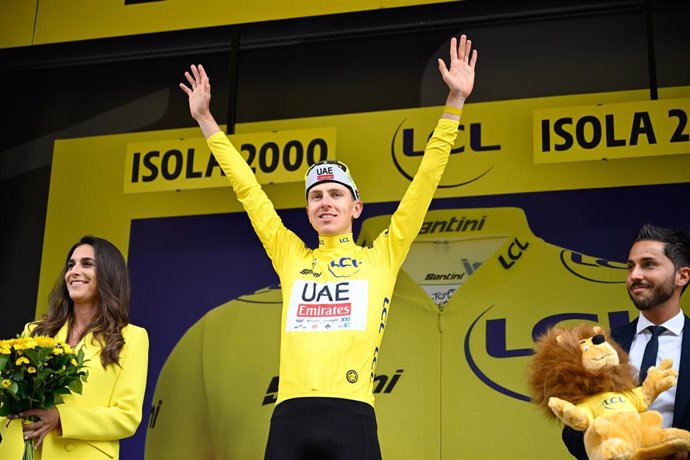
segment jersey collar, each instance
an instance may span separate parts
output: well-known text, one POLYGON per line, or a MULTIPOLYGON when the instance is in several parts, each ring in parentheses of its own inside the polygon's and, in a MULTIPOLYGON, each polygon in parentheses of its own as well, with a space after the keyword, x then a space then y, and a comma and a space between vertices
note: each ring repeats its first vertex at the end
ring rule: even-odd
POLYGON ((323 250, 334 249, 340 249, 350 247, 355 245, 352 232, 345 234, 334 236, 319 236, 319 249, 323 250))

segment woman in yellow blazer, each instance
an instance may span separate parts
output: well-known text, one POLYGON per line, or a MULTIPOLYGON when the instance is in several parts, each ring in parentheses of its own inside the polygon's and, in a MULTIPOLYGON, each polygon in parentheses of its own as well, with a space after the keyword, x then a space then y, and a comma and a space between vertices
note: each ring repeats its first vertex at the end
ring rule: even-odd
POLYGON ((33 439, 37 448, 37 458, 44 460, 90 460, 119 458, 119 440, 133 435, 141 421, 148 362, 148 336, 146 330, 128 323, 130 291, 129 275, 124 258, 118 249, 106 240, 86 235, 68 251, 66 264, 50 296, 48 313, 37 322, 27 325, 24 335, 47 335, 66 342, 76 349, 84 348, 89 374, 81 395, 66 395, 63 403, 46 410, 32 409, 9 417, 11 421, 0 444, 0 458, 9 460, 21 459, 24 444, 22 437, 33 439), (31 416, 38 417, 38 421, 22 426, 21 419, 31 416))

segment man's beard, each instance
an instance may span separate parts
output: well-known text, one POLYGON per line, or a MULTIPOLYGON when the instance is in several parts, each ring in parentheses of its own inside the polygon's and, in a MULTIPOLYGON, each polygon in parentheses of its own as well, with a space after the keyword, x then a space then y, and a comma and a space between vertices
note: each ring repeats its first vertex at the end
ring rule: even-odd
POLYGON ((652 309, 659 305, 664 303, 672 297, 675 287, 674 282, 674 278, 670 277, 666 283, 652 288, 651 296, 644 298, 636 298, 630 291, 633 287, 640 285, 647 285, 644 283, 633 283, 628 290, 629 295, 636 308, 641 311, 647 311, 652 309))

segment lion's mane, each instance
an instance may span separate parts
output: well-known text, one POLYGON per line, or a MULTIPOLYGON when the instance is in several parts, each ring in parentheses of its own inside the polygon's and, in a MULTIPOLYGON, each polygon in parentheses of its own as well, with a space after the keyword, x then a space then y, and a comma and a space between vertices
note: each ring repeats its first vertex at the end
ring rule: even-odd
POLYGON ((596 374, 585 369, 582 364, 582 353, 578 342, 596 335, 591 325, 584 324, 568 329, 552 327, 537 340, 534 355, 528 366, 528 383, 533 402, 543 409, 549 417, 557 418, 548 406, 548 398, 554 396, 576 404, 590 396, 605 392, 618 392, 630 390, 638 386, 635 368, 630 364, 628 355, 610 337, 608 330, 603 334, 608 342, 618 354, 620 364, 613 368, 604 369, 596 374), (556 338, 559 334, 565 339, 562 344, 557 343, 556 338))

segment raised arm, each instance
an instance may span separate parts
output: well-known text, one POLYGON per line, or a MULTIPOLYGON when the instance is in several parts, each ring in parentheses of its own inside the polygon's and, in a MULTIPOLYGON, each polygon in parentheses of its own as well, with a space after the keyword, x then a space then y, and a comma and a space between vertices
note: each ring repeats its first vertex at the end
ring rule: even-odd
POLYGON ((180 83, 180 88, 188 95, 190 112, 191 115, 199 125, 206 139, 221 130, 210 111, 211 90, 210 81, 202 65, 191 65, 191 75, 189 71, 184 74, 190 86, 180 83))
MULTIPOLYGON (((458 113, 462 108, 465 101, 469 96, 473 90, 475 74, 475 68, 478 54, 476 49, 472 50, 472 42, 463 34, 460 38, 459 44, 454 36, 450 42, 450 67, 447 67, 445 63, 442 59, 438 59, 439 70, 444 81, 449 89, 449 94, 446 101, 446 106, 457 109, 458 113)), ((443 112, 442 117, 459 121, 460 115, 457 113, 443 112)))
POLYGON ((388 232, 389 238, 383 238, 387 249, 380 254, 390 257, 387 263, 399 267, 402 263, 410 246, 416 237, 422 225, 425 216, 444 171, 458 132, 458 124, 464 103, 471 93, 474 85, 477 51, 471 49, 471 41, 463 34, 459 41, 452 37, 450 45, 450 64, 448 68, 442 59, 438 60, 440 74, 449 89, 446 105, 432 136, 427 143, 423 157, 416 173, 391 220, 388 232))
POLYGON ((191 65, 190 70, 184 73, 188 84, 180 83, 180 88, 188 95, 190 114, 198 123, 215 158, 230 182, 239 200, 249 215, 252 224, 274 265, 278 267, 286 260, 291 260, 292 255, 282 256, 289 253, 285 248, 304 250, 304 244, 296 235, 285 228, 273 205, 261 187, 247 162, 221 130, 210 111, 211 89, 209 77, 202 65, 191 65))

